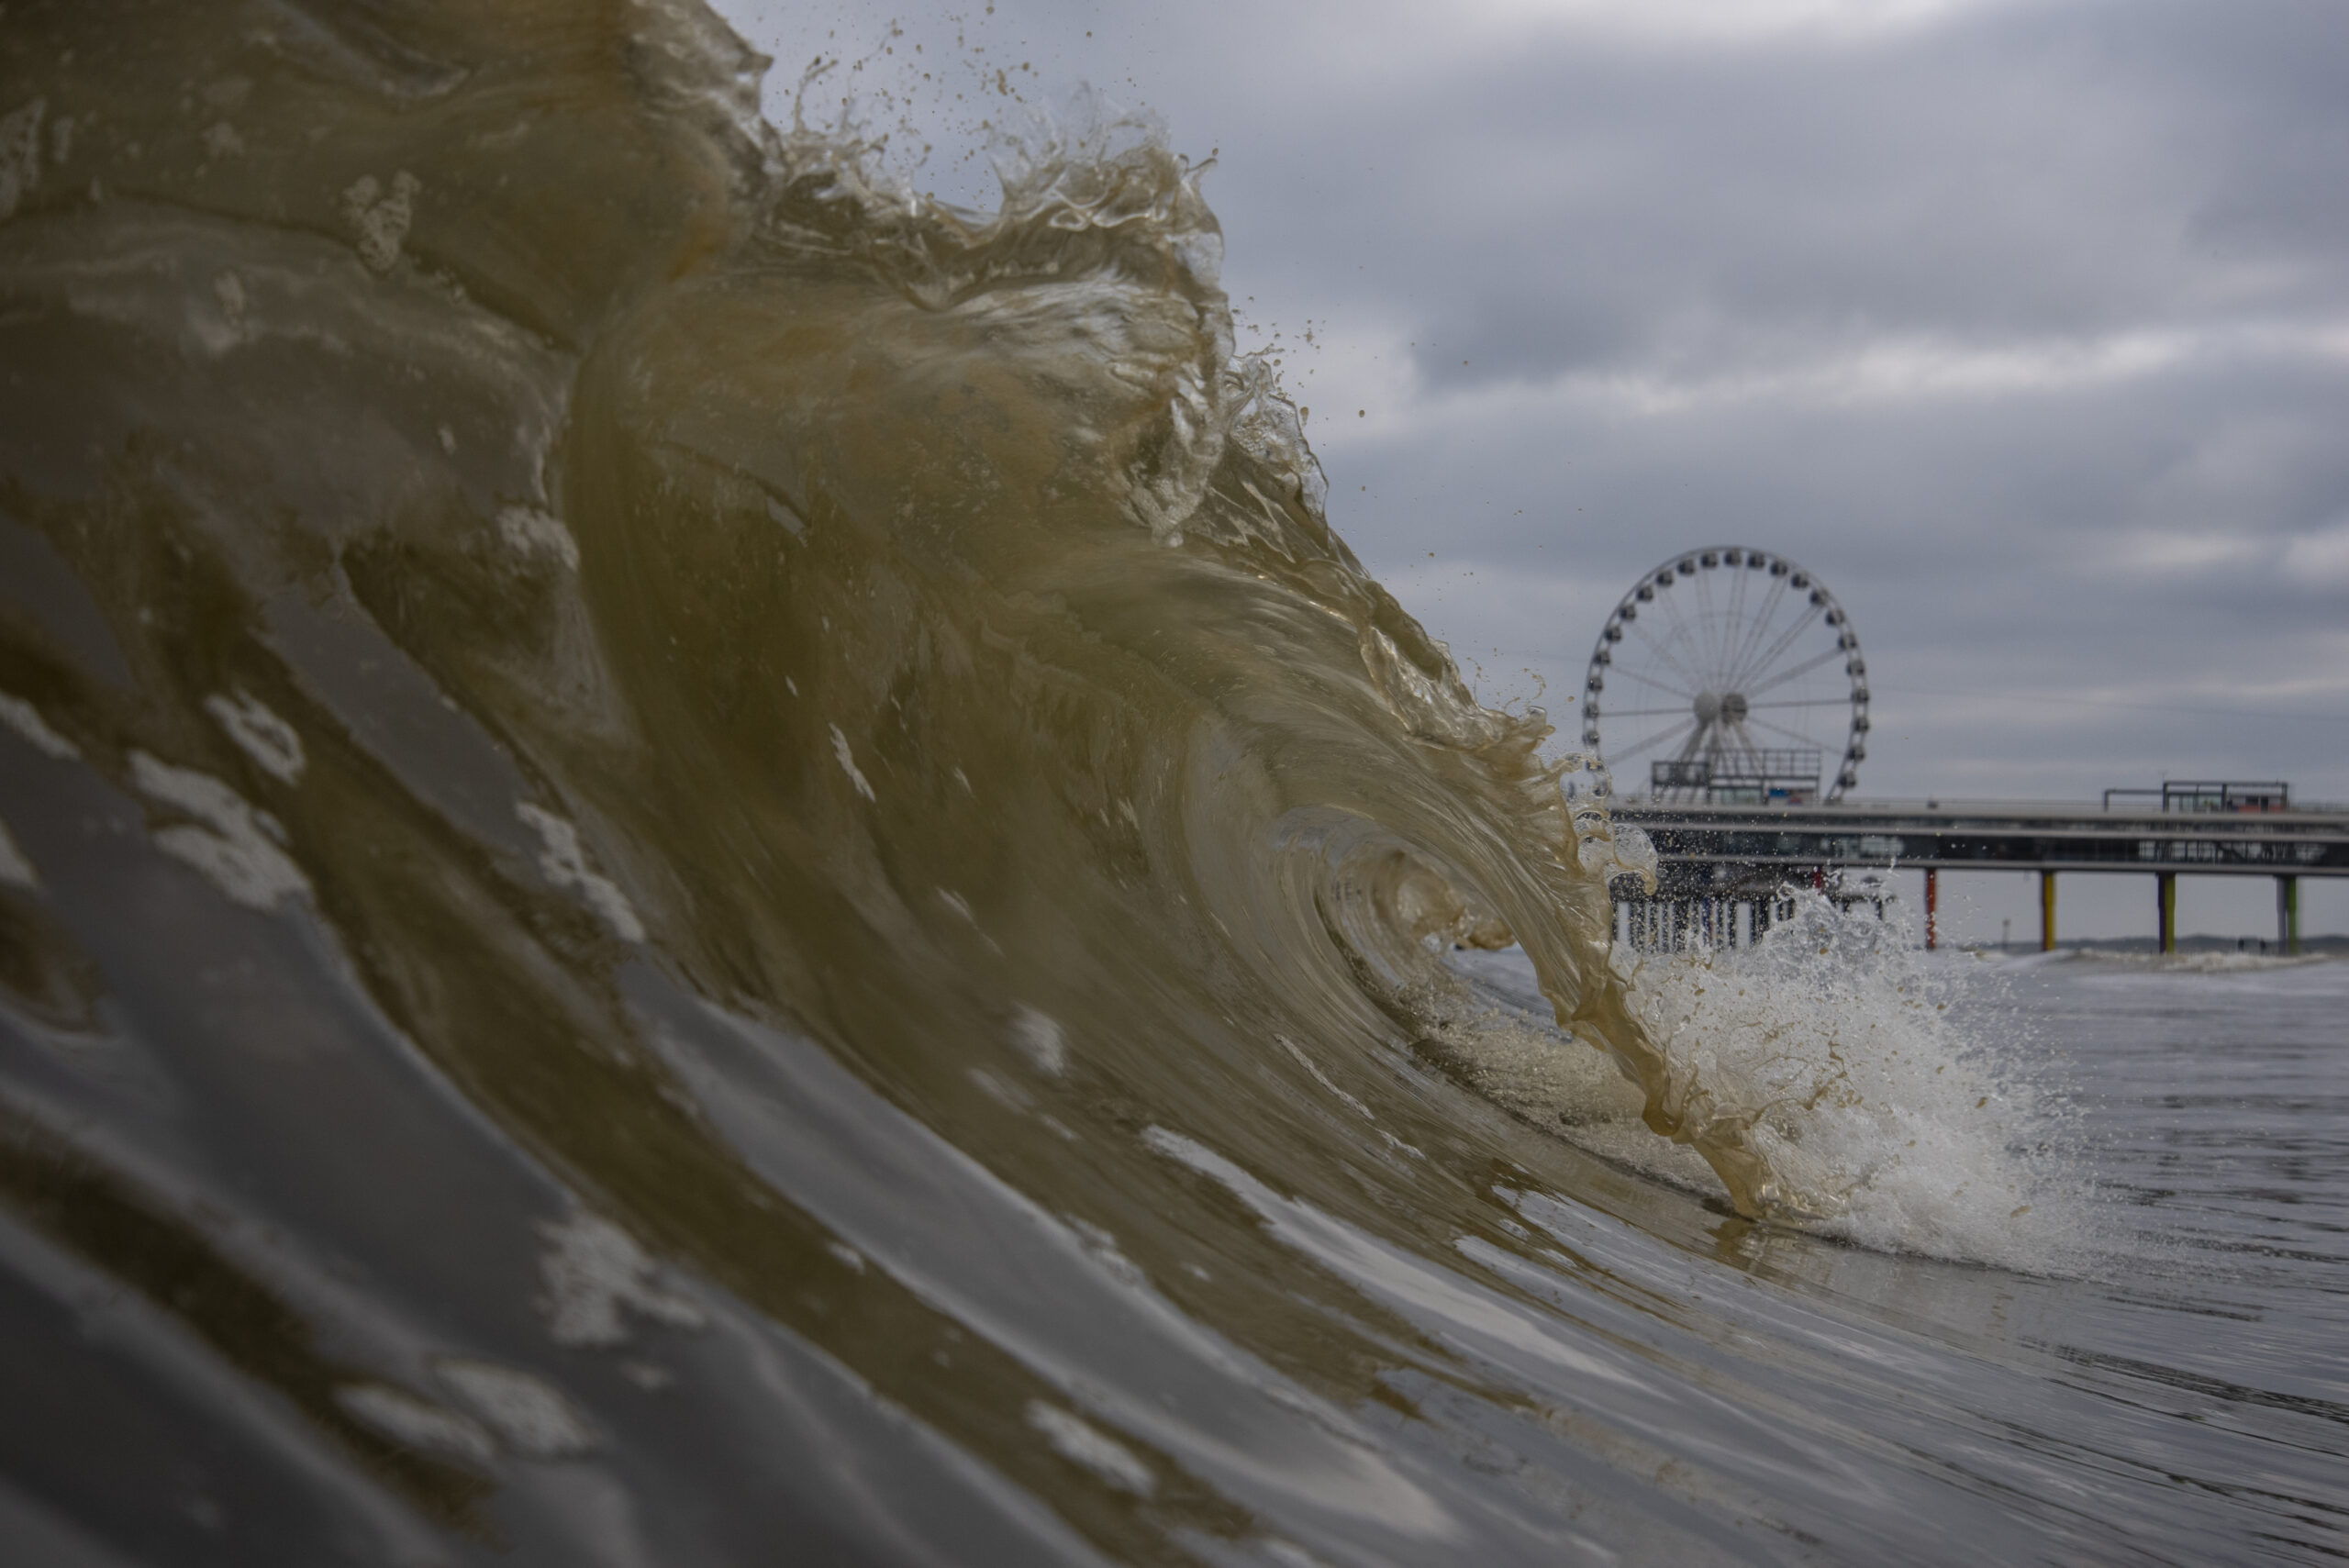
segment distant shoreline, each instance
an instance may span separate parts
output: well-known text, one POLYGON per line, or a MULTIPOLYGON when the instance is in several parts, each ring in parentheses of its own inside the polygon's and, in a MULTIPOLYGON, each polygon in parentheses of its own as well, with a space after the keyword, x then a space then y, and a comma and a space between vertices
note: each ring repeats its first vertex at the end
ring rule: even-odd
MULTIPOLYGON (((2275 940, 2204 935, 2180 935, 2176 943, 2176 953, 2242 953, 2254 956, 2285 957, 2275 940)), ((2150 936, 2063 940, 2056 945, 2059 951, 2083 951, 2100 953, 2156 955, 2159 951, 2158 938, 2150 936)), ((2331 933, 2301 938, 2299 957, 2349 957, 2349 934, 2331 933)), ((1948 949, 2014 956, 2038 952, 2036 942, 2013 941, 2003 945, 1998 943, 1944 942, 1948 949)))

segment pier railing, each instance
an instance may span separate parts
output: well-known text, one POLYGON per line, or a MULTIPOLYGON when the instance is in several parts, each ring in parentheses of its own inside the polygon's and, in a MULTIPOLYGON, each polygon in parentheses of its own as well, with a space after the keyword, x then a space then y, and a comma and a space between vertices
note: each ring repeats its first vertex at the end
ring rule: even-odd
MULTIPOLYGON (((1702 921, 1734 933, 1739 906, 1752 906, 1743 929, 1757 931, 1767 924, 1774 893, 1786 885, 1840 885, 1851 870, 1916 869, 1926 873, 1927 942, 1934 942, 1939 870, 2038 872, 2042 879, 2043 947, 2055 945, 2055 877, 2065 872, 2133 872, 2154 876, 2164 950, 2175 951, 2175 878, 2181 874, 2267 874, 2277 879, 2279 941, 2289 951, 2299 946, 2299 878, 2349 875, 2349 812, 2256 807, 2163 809, 2163 804, 1955 803, 1927 802, 1774 806, 1612 804, 1613 818, 1647 833, 1658 851, 1659 886, 1652 896, 1619 882, 1618 902, 1729 906, 1728 917, 1705 912, 1702 921)), ((1632 910, 1625 929, 1635 931, 1653 912, 1632 910)))

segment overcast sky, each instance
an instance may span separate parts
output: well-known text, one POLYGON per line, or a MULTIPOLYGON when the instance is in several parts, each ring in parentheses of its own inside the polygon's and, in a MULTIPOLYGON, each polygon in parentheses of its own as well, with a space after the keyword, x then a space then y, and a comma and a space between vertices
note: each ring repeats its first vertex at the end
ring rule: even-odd
POLYGON ((785 118, 800 70, 819 53, 847 61, 808 96, 829 115, 848 90, 906 159, 933 148, 917 183, 967 202, 989 192, 976 122, 1025 112, 978 87, 997 70, 1033 105, 1089 85, 1118 106, 1155 112, 1177 151, 1219 158, 1204 186, 1225 228, 1224 284, 1259 340, 1315 338, 1285 369, 1330 478, 1331 519, 1370 566, 1504 700, 1546 679, 1552 717, 1572 736, 1585 662, 1609 607, 1646 569, 1694 545, 1734 542, 1783 552, 1814 570, 1847 607, 1871 671, 1876 724, 1860 796, 2076 797, 2169 777, 2288 778, 2300 797, 2349 801, 2349 16, 2336 0, 1193 0, 1182 6, 999 0, 993 7, 720 0, 741 31, 778 59, 767 101, 785 118))

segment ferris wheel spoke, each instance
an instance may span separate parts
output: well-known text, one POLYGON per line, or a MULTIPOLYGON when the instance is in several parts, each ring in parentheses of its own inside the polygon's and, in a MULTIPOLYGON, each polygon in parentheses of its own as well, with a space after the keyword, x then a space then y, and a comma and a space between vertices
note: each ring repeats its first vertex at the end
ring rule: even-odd
POLYGON ((1739 672, 1740 677, 1748 677, 1746 684, 1747 695, 1751 695, 1753 689, 1763 689, 1753 685, 1750 677, 1758 677, 1778 661, 1810 626, 1810 617, 1806 608, 1780 633, 1765 651, 1739 672))
POLYGON ((1698 728, 1697 721, 1693 717, 1655 733, 1607 758, 1610 766, 1620 763, 1643 751, 1676 739, 1682 731, 1698 728))
POLYGON ((1642 709, 1625 709, 1603 708, 1601 717, 1605 719, 1627 718, 1636 717, 1662 717, 1675 715, 1687 716, 1690 711, 1687 704, 1671 707, 1642 709))
POLYGON ((1709 670, 1726 675, 1726 663, 1721 658, 1717 637, 1719 612, 1714 602, 1711 584, 1712 572, 1699 571, 1693 581, 1702 604, 1700 647, 1709 670))
POLYGON ((1741 608, 1742 576, 1731 574, 1725 588, 1716 584, 1709 592, 1720 606, 1714 614, 1714 645, 1716 664, 1725 682, 1733 665, 1734 648, 1743 628, 1741 608))
POLYGON ((1724 668, 1734 670, 1738 648, 1743 639, 1742 635, 1746 624, 1743 618, 1747 579, 1743 570, 1736 570, 1731 578, 1723 640, 1725 651, 1724 668))
POLYGON ((1751 697, 1793 679, 1834 659, 1845 656, 1843 650, 1839 647, 1819 654, 1800 664, 1791 667, 1770 679, 1750 688, 1746 695, 1751 697))
MULTIPOLYGON (((1673 617, 1675 627, 1672 636, 1675 639, 1687 639, 1692 645, 1691 653, 1702 657, 1701 639, 1692 633, 1687 621, 1676 604, 1672 601, 1668 590, 1656 602, 1673 617)), ((1706 689, 1709 684, 1703 675, 1680 660, 1664 639, 1655 637, 1654 641, 1660 656, 1665 658, 1694 686, 1700 690, 1706 689)))
POLYGON ((1787 591, 1787 578, 1773 578, 1771 588, 1760 609, 1752 620, 1745 634, 1740 640, 1738 651, 1732 662, 1733 673, 1746 669, 1754 651, 1769 635, 1787 591))
POLYGON ((1797 742, 1804 749, 1817 749, 1824 752, 1828 748, 1816 739, 1764 720, 1753 720, 1758 727, 1797 742))
MULTIPOLYGON (((1706 682, 1684 662, 1667 638, 1643 631, 1639 634, 1658 658, 1667 664, 1693 687, 1698 690, 1706 689, 1706 682)), ((1675 630, 1675 636, 1686 636, 1687 628, 1684 620, 1675 630)), ((1677 618, 1678 613, 1675 608, 1673 612, 1677 618)))
POLYGON ((1618 668, 1614 671, 1617 675, 1642 683, 1693 702, 1696 693, 1683 689, 1652 676, 1634 670, 1618 668))
POLYGON ((1765 776, 1768 771, 1765 765, 1762 755, 1763 748, 1742 721, 1735 727, 1744 751, 1746 763, 1755 776, 1765 776))
POLYGON ((1783 628, 1770 628, 1770 640, 1742 662, 1738 673, 1741 690, 1749 689, 1754 681, 1768 673, 1774 665, 1792 649, 1809 628, 1808 613, 1798 613, 1794 619, 1783 628))
POLYGON ((1749 710, 1822 706, 1850 706, 1853 699, 1847 695, 1836 696, 1808 699, 1791 699, 1762 703, 1749 703, 1749 710))

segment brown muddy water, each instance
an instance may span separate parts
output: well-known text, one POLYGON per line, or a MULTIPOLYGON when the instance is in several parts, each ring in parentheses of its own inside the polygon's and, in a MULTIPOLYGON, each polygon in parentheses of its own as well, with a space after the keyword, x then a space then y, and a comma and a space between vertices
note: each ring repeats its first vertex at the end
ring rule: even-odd
POLYGON ((0 16, 0 1557, 12 1563, 1447 1562, 2334 1560, 2349 1549, 2347 969, 1927 962, 1893 929, 1810 905, 1751 952, 1662 960, 1613 950, 1607 884, 1642 858, 1609 828, 1590 760, 1547 753, 1541 715, 1492 712, 1333 532, 1319 473, 1270 364, 1234 355, 1215 222, 1180 157, 1111 126, 1029 149, 988 215, 893 188, 854 139, 762 123, 756 58, 693 3, 13 0, 0 16))

